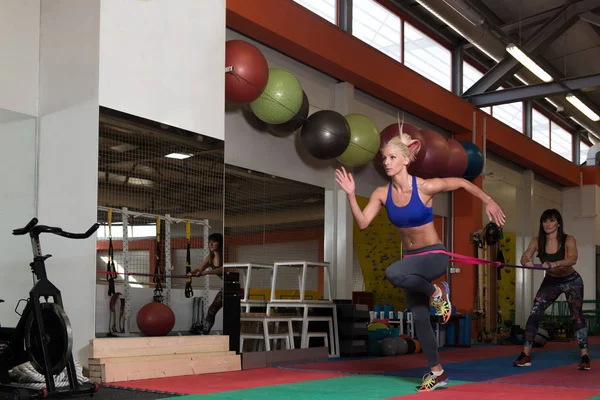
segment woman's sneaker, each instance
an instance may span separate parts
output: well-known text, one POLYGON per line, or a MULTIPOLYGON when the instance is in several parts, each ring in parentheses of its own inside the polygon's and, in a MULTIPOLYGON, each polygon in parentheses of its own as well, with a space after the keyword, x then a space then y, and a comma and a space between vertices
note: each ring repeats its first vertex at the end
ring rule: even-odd
POLYGON ((435 307, 436 311, 435 315, 443 317, 443 324, 447 323, 450 318, 452 309, 449 295, 450 291, 449 285, 444 281, 438 285, 434 285, 439 288, 441 293, 439 296, 433 297, 431 301, 431 305, 435 307))
POLYGON ((431 372, 423 376, 423 382, 420 386, 416 386, 416 392, 423 392, 432 391, 441 387, 445 386, 450 382, 444 370, 441 375, 437 376, 431 372))
POLYGON ((531 366, 531 357, 523 352, 522 351, 519 357, 513 364, 516 367, 522 367, 531 366))
POLYGON ((588 355, 585 355, 581 357, 581 361, 578 366, 578 369, 581 370, 589 370, 591 369, 591 365, 590 360, 588 355))

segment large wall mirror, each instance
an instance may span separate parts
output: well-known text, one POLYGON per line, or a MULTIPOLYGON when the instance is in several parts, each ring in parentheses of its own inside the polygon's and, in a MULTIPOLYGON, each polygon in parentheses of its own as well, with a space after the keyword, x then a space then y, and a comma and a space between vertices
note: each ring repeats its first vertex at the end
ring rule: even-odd
MULTIPOLYGON (((270 301, 272 290, 276 300, 300 299, 299 267, 281 268, 277 274, 276 288, 272 287, 272 267, 276 262, 295 261, 322 262, 324 258, 325 192, 323 188, 248 169, 227 164, 225 168, 225 269, 239 273, 242 294, 240 303, 242 316, 261 316, 266 314, 266 304, 270 301), (251 263, 252 269, 248 281, 248 267, 251 263)), ((322 268, 308 268, 303 294, 306 300, 322 299, 324 295, 324 273, 322 268)), ((261 333, 261 323, 242 321, 239 330, 244 333, 261 333)), ((246 352, 264 350, 264 342, 259 340, 254 341, 246 340, 241 350, 246 352)), ((274 344, 280 348, 286 348, 280 343, 274 344)), ((230 314, 226 309, 225 318, 230 314)))
POLYGON ((208 258, 210 266, 205 271, 214 271, 219 265, 219 259, 212 256, 223 252, 222 244, 217 243, 223 235, 224 163, 224 141, 108 109, 102 107, 100 113, 98 167, 98 221, 101 225, 97 235, 97 264, 96 336, 123 336, 144 334, 147 329, 157 329, 169 334, 219 334, 222 330, 222 301, 219 295, 223 286, 222 276, 210 273, 194 276, 188 281, 185 273, 197 270, 208 258), (140 327, 136 320, 141 309, 154 303, 161 303, 173 310, 174 326, 140 327), (210 312, 214 317, 214 324, 198 325, 207 319, 210 312), (121 299, 126 299, 129 308, 120 309, 121 299))

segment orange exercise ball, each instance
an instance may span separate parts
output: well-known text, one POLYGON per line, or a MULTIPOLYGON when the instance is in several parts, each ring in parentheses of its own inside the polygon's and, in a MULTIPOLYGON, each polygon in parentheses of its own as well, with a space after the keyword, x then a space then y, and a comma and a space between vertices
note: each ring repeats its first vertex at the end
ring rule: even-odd
POLYGON ((144 305, 138 312, 136 320, 139 329, 145 336, 165 336, 169 334, 175 325, 175 316, 173 311, 167 306, 158 302, 154 302, 144 305))

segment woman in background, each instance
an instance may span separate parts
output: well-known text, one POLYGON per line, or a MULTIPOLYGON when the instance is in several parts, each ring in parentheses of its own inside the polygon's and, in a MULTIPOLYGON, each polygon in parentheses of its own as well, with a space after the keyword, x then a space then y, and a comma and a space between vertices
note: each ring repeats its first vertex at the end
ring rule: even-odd
POLYGON ((546 275, 536 295, 532 309, 526 325, 526 331, 523 351, 513 365, 517 367, 531 366, 531 349, 538 330, 540 318, 548 307, 564 292, 572 319, 574 323, 575 334, 581 353, 581 359, 578 366, 578 370, 591 370, 591 365, 588 353, 588 331, 582 310, 583 303, 584 285, 582 278, 573 268, 577 261, 578 255, 577 245, 574 237, 565 233, 561 213, 555 209, 548 209, 542 213, 540 219, 538 237, 532 239, 520 260, 523 266, 533 267, 531 260, 535 252, 546 270, 546 275))
MULTIPOLYGON (((222 280, 223 270, 222 254, 223 242, 223 236, 219 233, 212 233, 208 238, 209 255, 205 258, 201 265, 196 269, 187 274, 189 276, 197 276, 214 275, 219 276, 222 280)), ((223 299, 223 290, 222 286, 208 309, 204 322, 203 334, 208 335, 214 324, 216 315, 222 307, 223 299)))

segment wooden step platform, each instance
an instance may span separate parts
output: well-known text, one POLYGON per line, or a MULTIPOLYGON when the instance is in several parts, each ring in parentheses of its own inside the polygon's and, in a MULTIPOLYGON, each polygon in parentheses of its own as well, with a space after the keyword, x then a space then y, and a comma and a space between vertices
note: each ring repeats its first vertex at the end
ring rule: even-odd
POLYGON ((145 337, 94 338, 90 342, 89 379, 102 383, 187 375, 191 375, 235 371, 241 370, 241 357, 234 352, 229 350, 229 336, 210 335, 208 336, 181 336, 145 337))

